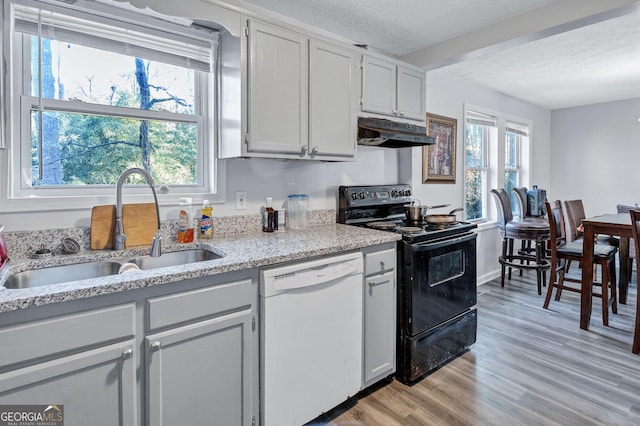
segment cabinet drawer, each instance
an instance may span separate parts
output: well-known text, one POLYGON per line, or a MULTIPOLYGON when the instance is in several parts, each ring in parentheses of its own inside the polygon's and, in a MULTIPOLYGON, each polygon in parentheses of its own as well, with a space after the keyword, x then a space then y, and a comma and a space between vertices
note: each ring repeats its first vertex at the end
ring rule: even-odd
POLYGON ((365 273, 368 277, 370 275, 383 273, 389 271, 394 270, 396 266, 396 249, 389 249, 365 254, 365 273))
POLYGON ((149 319, 149 330, 155 329, 171 325, 213 316, 226 311, 237 310, 251 305, 255 295, 251 280, 245 280, 227 283, 191 291, 148 299, 147 304, 149 319))
POLYGON ((67 315, 6 328, 0 329, 0 361, 0 367, 20 362, 26 362, 45 356, 49 357, 56 354, 115 340, 134 337, 135 328, 134 322, 135 314, 135 304, 127 304, 91 311, 67 315))

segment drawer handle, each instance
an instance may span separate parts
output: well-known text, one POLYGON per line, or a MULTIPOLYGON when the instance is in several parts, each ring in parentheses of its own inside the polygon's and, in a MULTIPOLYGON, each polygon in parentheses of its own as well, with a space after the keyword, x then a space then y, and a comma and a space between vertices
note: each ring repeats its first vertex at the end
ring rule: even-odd
POLYGON ((121 356, 122 360, 126 360, 132 358, 133 354, 133 349, 129 348, 124 351, 123 352, 121 356))
POLYGON ((383 270, 385 269, 385 265, 384 261, 380 261, 381 269, 383 270))
POLYGON ((159 341, 155 341, 150 344, 150 350, 153 352, 157 351, 161 348, 161 344, 159 341))

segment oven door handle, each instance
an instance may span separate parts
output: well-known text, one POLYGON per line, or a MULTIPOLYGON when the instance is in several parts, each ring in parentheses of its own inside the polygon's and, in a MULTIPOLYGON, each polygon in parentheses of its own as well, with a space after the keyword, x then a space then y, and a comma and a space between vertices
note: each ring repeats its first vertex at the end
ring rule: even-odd
POLYGON ((412 250, 416 252, 420 252, 424 251, 437 249, 443 247, 473 240, 477 237, 477 233, 473 232, 472 233, 466 234, 462 236, 451 239, 452 238, 447 238, 439 240, 433 242, 421 243, 412 245, 412 250))

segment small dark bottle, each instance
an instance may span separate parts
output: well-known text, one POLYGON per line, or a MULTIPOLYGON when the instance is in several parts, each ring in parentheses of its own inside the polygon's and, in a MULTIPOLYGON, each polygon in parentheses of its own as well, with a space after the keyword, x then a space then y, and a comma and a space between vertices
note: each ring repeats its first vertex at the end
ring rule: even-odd
POLYGON ((274 228, 275 216, 275 211, 271 205, 272 203, 272 198, 267 196, 266 201, 266 205, 263 214, 263 232, 274 232, 275 226, 274 228))

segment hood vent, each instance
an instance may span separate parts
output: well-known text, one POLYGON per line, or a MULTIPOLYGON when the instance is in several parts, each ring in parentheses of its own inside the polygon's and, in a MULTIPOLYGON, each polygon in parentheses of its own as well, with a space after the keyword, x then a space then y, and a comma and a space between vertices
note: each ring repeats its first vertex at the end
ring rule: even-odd
POLYGON ((362 145, 393 148, 398 148, 431 145, 436 143, 436 139, 426 135, 426 127, 384 119, 368 117, 358 117, 358 144, 362 145))

